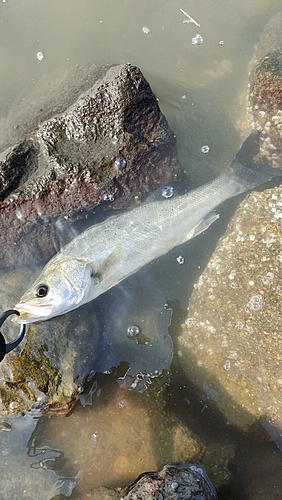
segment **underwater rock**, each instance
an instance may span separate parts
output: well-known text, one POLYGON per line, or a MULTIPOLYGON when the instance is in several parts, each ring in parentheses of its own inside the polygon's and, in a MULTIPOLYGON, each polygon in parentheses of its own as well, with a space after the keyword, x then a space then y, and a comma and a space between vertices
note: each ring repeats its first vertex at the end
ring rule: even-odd
POLYGON ((196 284, 189 303, 189 315, 182 327, 182 332, 178 340, 179 360, 186 374, 198 388, 207 405, 217 407, 228 421, 242 430, 258 437, 265 438, 268 432, 281 449, 282 409, 281 391, 282 387, 281 369, 282 361, 281 305, 282 292, 281 273, 282 254, 281 250, 282 230, 281 226, 282 214, 282 186, 259 192, 252 192, 237 210, 224 235, 220 240, 206 268, 196 284))
MULTIPOLYGON (((158 105, 157 100, 148 83, 138 68, 128 63, 110 67, 76 69, 85 77, 75 78, 66 93, 66 81, 59 85, 51 102, 55 106, 52 112, 46 96, 40 106, 34 106, 31 96, 31 104, 38 112, 38 117, 31 116, 30 110, 24 122, 22 110, 18 121, 13 113, 7 120, 7 128, 11 130, 14 117, 16 146, 7 137, 3 139, 3 146, 10 146, 0 156, 0 263, 1 267, 30 261, 32 243, 36 242, 34 251, 38 262, 46 261, 54 254, 58 219, 61 227, 67 227, 76 220, 84 217, 86 210, 91 210, 103 200, 115 200, 110 206, 117 209, 120 205, 119 197, 123 196, 128 204, 170 179, 180 177, 180 169, 176 155, 176 139, 158 105)), ((0 125, 5 129, 5 122, 0 125)))
POLYGON ((132 485, 127 488, 123 494, 123 500, 152 500, 156 498, 161 498, 165 500, 217 500, 217 494, 212 484, 208 478, 203 467, 197 464, 187 464, 177 465, 169 464, 164 466, 162 470, 158 473, 148 473, 144 474, 132 485))
POLYGON ((79 497, 79 500, 120 500, 121 497, 118 491, 114 490, 111 490, 104 487, 100 487, 94 489, 89 492, 85 493, 83 496, 79 497))
POLYGON ((197 436, 191 434, 187 428, 183 426, 177 418, 166 410, 162 390, 162 383, 158 380, 153 381, 148 390, 141 394, 135 391, 126 391, 116 386, 113 377, 101 376, 93 380, 96 389, 93 395, 93 405, 84 407, 78 405, 67 419, 48 419, 41 419, 39 425, 37 446, 46 445, 50 448, 59 450, 70 463, 75 465, 75 474, 79 472, 77 483, 76 493, 81 495, 93 489, 102 486, 109 488, 125 487, 133 481, 142 473, 147 470, 159 470, 164 464, 169 462, 178 463, 200 461, 206 449, 197 436), (44 436, 44 443, 39 440, 44 436))
POLYGON ((268 161, 273 167, 281 167, 282 153, 282 13, 277 13, 266 25, 258 43, 251 66, 249 77, 249 87, 247 107, 248 117, 251 127, 261 131, 259 161, 264 162, 268 161))
MULTIPOLYGON (((93 397, 83 393, 85 383, 96 373, 109 373, 122 364, 115 382, 122 387, 144 391, 151 380, 170 368, 173 351, 172 340, 168 333, 172 311, 165 308, 166 298, 165 292, 154 293, 160 287, 154 275, 149 269, 143 269, 102 296, 74 311, 45 322, 28 324, 27 333, 18 347, 7 355, 0 364, 0 414, 17 417, 27 411, 31 411, 46 414, 67 415, 80 398, 87 404, 93 397), (128 328, 132 325, 139 325, 141 332, 140 336, 128 335, 128 328)), ((23 292, 33 280, 34 274, 30 268, 23 268, 0 274, 0 298, 2 311, 12 308, 23 292)), ((7 343, 15 340, 19 334, 18 327, 9 317, 0 329, 7 343)))

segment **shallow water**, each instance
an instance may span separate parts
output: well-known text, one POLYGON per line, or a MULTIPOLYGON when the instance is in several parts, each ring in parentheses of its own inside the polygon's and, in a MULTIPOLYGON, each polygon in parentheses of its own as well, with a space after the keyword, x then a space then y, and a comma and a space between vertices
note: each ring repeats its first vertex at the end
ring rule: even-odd
MULTIPOLYGON (((200 0, 196 3, 177 0, 119 0, 48 0, 5 0, 0 5, 0 65, 1 69, 0 116, 3 120, 24 97, 41 77, 59 68, 85 63, 121 63, 129 61, 139 66, 159 99, 160 106, 177 136, 180 160, 194 187, 211 179, 233 159, 244 135, 245 99, 249 64, 264 24, 281 8, 281 2, 274 0, 200 0), (189 13, 201 26, 184 23, 187 19, 180 11, 180 7, 189 13), (199 33, 203 38, 202 45, 192 45, 192 38, 199 33), (211 148, 207 154, 202 152, 204 144, 211 148), (40 61, 36 56, 41 51, 45 57, 40 61)), ((277 456, 280 452, 273 443, 250 442, 226 423, 214 410, 203 403, 183 375, 175 360, 171 372, 171 381, 165 392, 168 408, 205 440, 210 458, 208 472, 215 481, 220 475, 216 469, 217 449, 227 447, 235 448, 235 459, 230 472, 230 484, 220 494, 220 499, 253 498, 267 476, 269 490, 278 489, 282 481, 282 473, 270 474, 277 465, 277 456), (247 491, 246 484, 251 484, 252 497, 247 491)), ((145 269, 139 276, 123 286, 124 294, 131 290, 131 297, 136 297, 135 310, 127 301, 121 317, 126 322, 127 311, 132 312, 127 323, 132 324, 142 316, 142 307, 148 308, 139 286, 147 282, 152 288, 150 296, 160 289, 154 308, 169 300, 174 312, 171 334, 174 338, 183 319, 193 285, 204 266, 225 226, 235 204, 230 203, 219 221, 203 235, 174 250, 145 269), (184 264, 180 265, 176 260, 179 255, 184 256, 184 264)), ((77 441, 72 437, 73 429, 82 429, 93 423, 90 409, 79 406, 63 424, 54 418, 39 420, 38 429, 34 435, 35 421, 28 421, 30 432, 26 430, 27 421, 23 420, 23 433, 19 432, 20 422, 15 424, 11 420, 12 430, 0 434, 0 449, 3 457, 8 456, 8 472, 13 468, 13 453, 17 462, 21 460, 30 472, 31 481, 39 484, 36 467, 30 467, 30 439, 40 443, 33 447, 42 450, 42 443, 53 441, 48 448, 49 461, 39 461, 39 467, 56 470, 58 476, 75 476, 79 471, 73 449, 86 454, 90 462, 96 458, 85 453, 95 440, 95 432, 100 432, 98 423, 87 436, 77 432, 77 441), (19 433, 22 437, 21 447, 16 447, 19 433)), ((109 383, 104 377, 96 384, 90 382, 88 402, 97 404, 99 391, 106 392, 109 383)), ((122 302, 112 290, 112 314, 117 314, 122 302)), ((91 483, 88 471, 80 480, 92 486, 106 483, 96 477, 91 483)), ((113 366, 122 360, 127 361, 125 353, 119 351, 117 359, 112 358, 113 366)), ((160 365, 156 364, 156 370, 166 368, 170 361, 168 354, 160 365)), ((129 396, 121 388, 116 398, 121 401, 129 396)), ((105 463, 110 461, 115 452, 105 450, 105 463)), ((143 406, 145 400, 136 397, 132 404, 143 406)), ((159 320, 166 333, 169 318, 159 320)), ((12 476, 2 486, 9 492, 12 476)), ((98 404, 107 411, 108 399, 98 404)), ((42 498, 49 498, 53 491, 51 487, 42 498)), ((109 315, 104 328, 110 328, 111 322, 109 315)), ((109 477, 108 486, 118 486, 109 477)), ((109 394, 116 394, 110 385, 109 394)), ((91 474, 95 477, 95 463, 91 474)), ((101 371, 106 370, 102 360, 101 371)), ((134 453, 129 446, 127 453, 134 453)))

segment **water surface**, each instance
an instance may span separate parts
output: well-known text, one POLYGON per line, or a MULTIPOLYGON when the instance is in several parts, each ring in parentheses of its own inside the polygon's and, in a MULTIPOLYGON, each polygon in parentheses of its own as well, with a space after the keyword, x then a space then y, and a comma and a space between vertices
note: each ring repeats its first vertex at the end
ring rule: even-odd
MULTIPOLYGON (((110 64, 129 62, 140 67, 157 96, 161 107, 177 137, 180 161, 191 180, 191 186, 196 186, 214 177, 233 159, 244 136, 245 100, 248 77, 248 66, 263 27, 282 6, 279 0, 199 0, 195 3, 184 0, 106 0, 5 0, 0 5, 0 64, 2 77, 0 87, 0 117, 2 122, 39 80, 57 69, 85 63, 110 64), (188 19, 180 11, 180 7, 189 13, 201 26, 184 22, 188 19), (192 40, 198 33, 203 37, 203 44, 193 45, 192 40), (210 149, 206 154, 202 152, 203 145, 208 145, 210 149), (41 61, 36 55, 40 52, 45 56, 41 61)), ((175 363, 172 367, 171 383, 166 392, 168 406, 186 424, 192 427, 210 447, 208 451, 217 461, 216 450, 223 445, 236 448, 234 468, 230 473, 230 486, 220 493, 222 499, 252 499, 272 466, 272 462, 278 453, 274 444, 251 443, 236 430, 228 427, 221 417, 202 403, 175 363), (247 483, 253 484, 251 493, 244 488, 247 483), (252 452, 256 459, 252 469, 252 452)), ((232 205, 228 204, 228 210, 212 228, 198 238, 176 249, 143 270, 143 279, 135 278, 136 283, 147 283, 156 289, 149 292, 159 294, 158 306, 170 300, 175 313, 171 330, 172 339, 177 334, 193 285, 211 253, 232 211, 232 205), (180 265, 176 260, 179 255, 184 256, 184 264, 180 265)), ((69 440, 76 446, 71 437, 76 417, 84 428, 89 420, 89 411, 80 406, 64 423, 64 461, 57 464, 60 451, 48 448, 51 458, 45 468, 50 469, 50 460, 60 475, 74 476, 78 473, 73 455, 67 451, 69 440)), ((13 424, 9 436, 0 440, 0 449, 3 457, 9 454, 8 472, 12 469, 13 453, 17 464, 20 456, 25 466, 30 469, 28 453, 35 425, 34 420, 30 425, 30 437, 26 429, 26 420, 23 420, 22 446, 16 447, 20 423, 13 424)), ((141 292, 132 279, 126 290, 132 290, 131 298, 136 297, 134 308, 125 300, 125 313, 130 310, 127 323, 134 324, 134 315, 140 319, 144 305, 141 292)), ((56 433, 56 418, 42 421, 38 440, 56 433)), ((122 302, 113 295, 110 311, 117 315, 122 302)), ((277 473, 269 480, 269 489, 275 488, 282 479, 282 474, 277 473)), ((89 401, 95 402, 98 389, 94 383, 89 401)), ((111 314, 105 319, 105 328, 111 328, 111 314)), ((49 498, 54 491, 51 487, 42 498, 49 498)), ((3 486, 9 492, 9 477, 3 486)), ((36 474, 31 473, 31 481, 38 481, 36 474)), ((93 440, 89 440, 85 446, 93 446, 93 440)), ((108 385, 101 379, 99 387, 108 385)), ((118 354, 118 361, 122 360, 122 353, 118 354)), ((81 448, 81 442, 77 443, 77 449, 81 448)))

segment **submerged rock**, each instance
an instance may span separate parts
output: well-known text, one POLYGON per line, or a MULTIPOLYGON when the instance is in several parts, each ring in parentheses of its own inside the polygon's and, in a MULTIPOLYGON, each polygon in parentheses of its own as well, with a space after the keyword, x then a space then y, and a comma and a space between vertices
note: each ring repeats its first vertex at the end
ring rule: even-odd
POLYGON ((52 449, 60 450, 61 454, 75 467, 74 476, 78 473, 76 493, 81 495, 90 490, 102 486, 109 488, 125 487, 133 481, 142 473, 147 470, 158 470, 167 462, 181 463, 201 460, 204 453, 205 447, 197 436, 193 435, 175 416, 166 411, 161 389, 162 384, 160 380, 153 381, 149 389, 142 394, 135 391, 126 391, 116 386, 113 377, 98 376, 92 380, 93 388, 93 405, 82 408, 79 404, 67 419, 41 419, 37 431, 37 447, 46 446, 52 449))
POLYGON ((282 293, 281 270, 282 255, 281 251, 282 231, 281 225, 282 215, 282 188, 278 187, 260 192, 252 192, 237 210, 225 234, 221 239, 209 263, 194 288, 189 305, 189 316, 182 328, 182 332, 178 340, 180 361, 188 377, 194 382, 209 405, 216 405, 229 422, 252 434, 265 435, 264 427, 281 447, 282 411, 281 391, 282 387, 281 371, 282 361, 281 304, 282 293))
POLYGON ((152 500, 156 498, 162 498, 166 500, 217 500, 217 494, 212 484, 209 480, 203 467, 197 464, 186 464, 178 465, 169 464, 164 466, 162 470, 158 473, 147 473, 142 475, 135 483, 125 490, 123 497, 124 500, 152 500))
POLYGON ((79 497, 79 500, 120 500, 120 495, 118 491, 112 489, 112 490, 108 489, 104 487, 100 487, 94 489, 89 492, 85 493, 83 496, 79 497))
MULTIPOLYGON (((156 98, 140 70, 130 63, 111 67, 76 69, 84 76, 76 77, 67 92, 65 79, 59 86, 51 100, 54 106, 52 112, 46 96, 38 112, 38 117, 30 116, 30 109, 25 122, 20 118, 13 136, 19 141, 15 146, 3 139, 3 146, 10 145, 0 156, 0 263, 1 267, 29 261, 32 244, 36 242, 34 252, 38 261, 47 261, 55 252, 54 243, 58 229, 55 222, 59 221, 61 228, 84 216, 84 211, 92 209, 105 199, 114 200, 123 195, 128 203, 170 179, 180 176, 180 168, 176 158, 176 139, 159 107, 156 98)), ((7 129, 11 129, 13 115, 7 119, 7 129)), ((112 207, 119 207, 116 200, 112 207)))
MULTIPOLYGON (((154 294, 158 284, 151 272, 145 269, 139 272, 137 276, 133 276, 105 294, 76 311, 55 318, 49 321, 29 325, 24 339, 17 348, 7 355, 0 364, 0 413, 4 415, 17 416, 29 410, 50 414, 67 415, 80 397, 85 401, 91 401, 91 395, 82 394, 86 380, 92 377, 96 373, 109 373, 121 364, 121 367, 116 377, 118 384, 125 388, 130 387, 143 392, 151 380, 170 368, 172 357, 172 341, 167 330, 170 323, 171 311, 164 308, 166 299, 165 293, 154 294), (142 334, 139 339, 128 335, 128 327, 138 324, 142 329, 142 334), (146 295, 141 293, 146 288, 146 295)), ((32 270, 18 269, 17 271, 4 273, 0 276, 0 294, 2 310, 11 309, 33 278, 32 270)), ((9 318, 0 329, 6 339, 9 343, 18 336, 18 326, 9 318)))
POLYGON ((261 131, 261 136, 260 140, 261 146, 259 160, 264 163, 267 161, 274 167, 281 167, 282 153, 282 13, 277 13, 269 22, 265 27, 257 47, 251 66, 249 78, 248 111, 248 117, 251 127, 261 131))

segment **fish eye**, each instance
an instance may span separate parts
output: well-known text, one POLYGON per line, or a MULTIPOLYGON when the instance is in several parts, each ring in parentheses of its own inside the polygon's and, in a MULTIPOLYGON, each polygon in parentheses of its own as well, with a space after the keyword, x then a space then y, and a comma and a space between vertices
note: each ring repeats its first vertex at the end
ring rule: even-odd
POLYGON ((45 284, 40 284, 36 286, 35 293, 37 297, 41 298, 45 297, 48 293, 49 289, 47 285, 45 284))

